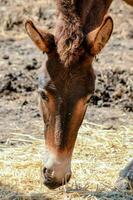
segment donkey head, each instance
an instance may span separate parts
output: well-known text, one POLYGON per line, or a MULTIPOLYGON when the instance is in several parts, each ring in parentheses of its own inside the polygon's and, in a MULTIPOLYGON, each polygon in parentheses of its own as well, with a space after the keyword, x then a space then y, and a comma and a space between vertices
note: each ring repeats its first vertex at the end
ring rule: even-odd
POLYGON ((81 56, 78 61, 67 67, 61 62, 60 57, 57 51, 57 47, 55 41, 55 37, 51 34, 35 26, 31 20, 28 20, 25 25, 28 34, 33 41, 39 48, 41 51, 46 53, 46 57, 40 71, 39 80, 39 99, 41 111, 45 126, 45 131, 44 131, 46 147, 48 151, 47 159, 45 164, 44 173, 44 184, 52 189, 56 188, 68 182, 71 176, 71 159, 74 146, 77 135, 78 130, 81 124, 85 114, 90 98, 94 91, 95 83, 95 76, 94 72, 92 68, 92 63, 93 59, 100 51, 104 46, 107 42, 112 32, 113 27, 113 23, 111 17, 106 17, 103 21, 102 25, 93 31, 87 34, 84 38, 82 45, 84 52, 81 56))

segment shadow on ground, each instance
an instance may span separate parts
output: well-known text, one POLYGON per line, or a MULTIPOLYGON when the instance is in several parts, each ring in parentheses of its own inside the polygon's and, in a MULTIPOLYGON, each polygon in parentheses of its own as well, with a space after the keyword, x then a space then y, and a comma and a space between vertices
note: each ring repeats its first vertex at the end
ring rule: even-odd
POLYGON ((49 189, 49 196, 44 193, 33 193, 30 195, 26 195, 22 193, 18 192, 17 193, 17 188, 7 185, 6 186, 1 183, 0 184, 0 199, 3 200, 54 200, 56 199, 61 200, 65 199, 65 200, 69 199, 74 199, 75 197, 79 199, 94 199, 92 198, 99 200, 133 200, 133 197, 131 193, 126 191, 119 190, 103 191, 91 191, 87 189, 80 187, 74 189, 70 187, 68 187, 66 192, 62 190, 62 193, 60 189, 58 194, 58 192, 56 189, 55 193, 55 197, 54 195, 54 191, 50 191, 49 189), (65 192, 65 196, 64 194, 65 192), (53 197, 50 197, 51 196, 53 197))
POLYGON ((81 188, 81 186, 78 190, 77 188, 75 189, 69 188, 67 192, 68 194, 73 193, 77 193, 80 198, 78 199, 90 199, 90 200, 94 198, 94 199, 101 200, 133 200, 133 194, 131 194, 131 192, 120 190, 114 190, 116 189, 109 191, 91 191, 87 189, 81 188))
POLYGON ((13 187, 14 186, 5 185, 7 186, 3 185, 0 181, 0 199, 3 200, 52 200, 52 198, 48 197, 46 194, 42 193, 34 193, 36 194, 32 193, 31 195, 26 195, 17 191, 17 188, 13 187))

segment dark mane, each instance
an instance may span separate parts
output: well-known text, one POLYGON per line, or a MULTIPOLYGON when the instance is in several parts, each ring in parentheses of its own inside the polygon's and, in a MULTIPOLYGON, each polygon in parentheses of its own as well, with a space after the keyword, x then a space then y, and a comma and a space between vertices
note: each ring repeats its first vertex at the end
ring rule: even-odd
POLYGON ((61 61, 66 65, 64 66, 68 66, 77 61, 82 54, 83 54, 84 50, 81 46, 83 39, 82 25, 79 14, 78 13, 76 5, 77 0, 57 0, 57 5, 58 9, 61 14, 62 22, 63 20, 63 25, 59 36, 57 42, 57 49, 60 56, 61 61))

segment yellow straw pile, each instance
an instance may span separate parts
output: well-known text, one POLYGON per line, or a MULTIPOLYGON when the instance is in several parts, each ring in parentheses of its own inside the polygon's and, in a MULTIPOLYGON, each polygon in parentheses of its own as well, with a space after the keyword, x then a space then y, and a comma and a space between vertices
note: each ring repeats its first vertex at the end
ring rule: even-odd
POLYGON ((43 159, 45 155, 44 146, 44 140, 38 139, 29 135, 14 133, 10 133, 13 137, 4 144, 0 144, 0 200, 33 200, 56 199, 60 200, 65 199, 78 200, 82 199, 97 200, 129 200, 133 199, 133 195, 132 191, 122 191, 114 190, 115 186, 115 182, 118 177, 119 172, 129 161, 132 157, 133 153, 132 142, 133 144, 133 127, 120 127, 119 130, 107 129, 105 127, 95 124, 90 124, 85 120, 79 132, 74 151, 72 162, 72 167, 73 175, 69 184, 53 191, 48 189, 44 186, 42 177, 43 159), (14 146, 10 145, 12 141, 19 141, 18 145, 14 146))

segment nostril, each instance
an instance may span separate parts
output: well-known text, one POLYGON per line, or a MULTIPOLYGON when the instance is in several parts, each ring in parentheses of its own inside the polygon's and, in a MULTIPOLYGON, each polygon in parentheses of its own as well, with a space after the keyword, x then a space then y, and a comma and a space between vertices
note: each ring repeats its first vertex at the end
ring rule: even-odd
POLYGON ((53 176, 52 170, 45 167, 44 167, 43 171, 44 177, 47 181, 52 181, 50 180, 54 177, 53 176))
POLYGON ((47 168, 45 167, 44 166, 43 173, 45 174, 47 172, 47 168))
POLYGON ((43 173, 46 174, 52 174, 52 170, 45 167, 44 166, 43 173))

